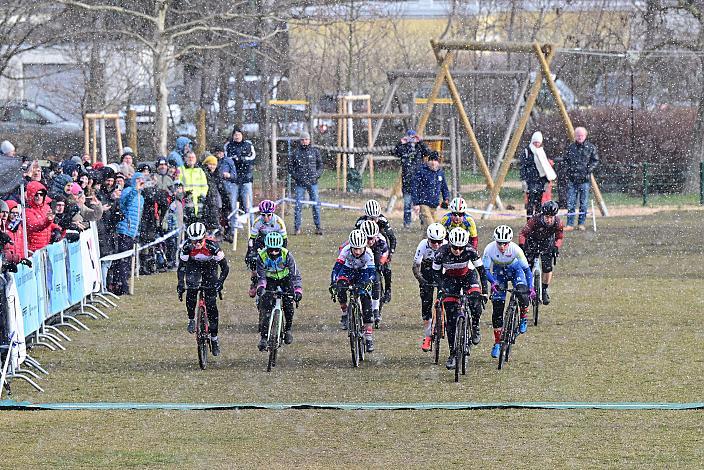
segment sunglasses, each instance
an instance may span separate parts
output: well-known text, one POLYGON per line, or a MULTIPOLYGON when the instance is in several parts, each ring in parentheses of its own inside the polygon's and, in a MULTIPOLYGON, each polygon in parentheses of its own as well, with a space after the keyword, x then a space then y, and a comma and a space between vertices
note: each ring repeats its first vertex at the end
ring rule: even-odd
POLYGON ((497 245, 502 246, 506 246, 511 242, 497 242, 497 245))
POLYGON ((451 246, 451 250, 454 251, 462 251, 464 248, 465 247, 451 246))
POLYGON ((273 216, 273 213, 262 213, 261 215, 264 217, 269 217, 273 216))
POLYGON ((457 217, 463 217, 465 214, 464 213, 456 212, 451 214, 454 216, 457 217))
POLYGON ((442 243, 442 241, 434 240, 428 240, 428 243, 434 245, 438 245, 442 243))

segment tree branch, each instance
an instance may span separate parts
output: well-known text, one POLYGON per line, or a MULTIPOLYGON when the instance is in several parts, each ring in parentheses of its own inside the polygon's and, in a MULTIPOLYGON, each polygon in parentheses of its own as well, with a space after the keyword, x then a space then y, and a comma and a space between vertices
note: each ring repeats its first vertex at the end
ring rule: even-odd
POLYGON ((59 3, 84 9, 84 10, 93 11, 112 12, 140 18, 145 20, 153 24, 157 24, 157 19, 154 17, 140 12, 117 6, 107 5, 90 5, 80 1, 72 0, 57 0, 59 3))

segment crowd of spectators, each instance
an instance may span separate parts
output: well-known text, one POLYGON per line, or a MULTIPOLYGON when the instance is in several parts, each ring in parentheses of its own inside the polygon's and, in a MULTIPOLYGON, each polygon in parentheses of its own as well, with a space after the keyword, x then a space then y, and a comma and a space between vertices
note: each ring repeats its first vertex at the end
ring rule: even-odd
MULTIPOLYGON (((226 217, 238 203, 234 198, 240 196, 240 208, 250 208, 252 195, 246 191, 233 191, 232 185, 242 185, 243 179, 238 179, 238 172, 245 172, 245 180, 251 177, 254 152, 250 142, 247 148, 234 152, 229 142, 221 149, 198 156, 193 152, 191 139, 179 136, 173 151, 167 156, 150 161, 136 160, 133 150, 126 146, 113 164, 92 163, 89 155, 77 156, 58 162, 20 157, 9 140, 1 143, 0 159, 23 159, 22 170, 24 181, 8 194, 0 195, 0 244, 4 260, 15 263, 50 244, 65 239, 70 242, 78 240, 82 231, 89 229, 91 222, 96 222, 101 257, 133 250, 136 244, 143 246, 160 241, 139 252, 140 275, 176 269, 179 236, 163 237, 196 221, 202 221, 209 230, 226 240, 231 240, 235 219, 226 217), (26 208, 21 208, 23 186, 26 208)), ((128 294, 132 258, 127 257, 103 263, 103 280, 107 289, 117 295, 128 294)), ((232 133, 242 135, 237 127, 232 133)))

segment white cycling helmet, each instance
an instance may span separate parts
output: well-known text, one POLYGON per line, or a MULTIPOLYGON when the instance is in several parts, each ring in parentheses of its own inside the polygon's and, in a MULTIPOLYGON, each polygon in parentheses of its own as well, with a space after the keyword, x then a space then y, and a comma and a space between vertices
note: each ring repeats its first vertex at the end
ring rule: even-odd
POLYGON ((362 230, 356 229, 350 233, 348 238, 350 247, 355 248, 365 248, 366 246, 367 238, 365 234, 362 230))
POLYGON ((494 231, 494 241, 501 243, 507 243, 512 241, 513 237, 513 232, 510 226, 505 225, 501 225, 496 227, 494 231))
POLYGON ((381 214, 381 208, 379 202, 375 200, 371 199, 366 202, 364 208, 366 215, 370 217, 379 217, 381 214))
POLYGON ((449 211, 456 213, 465 213, 467 209, 467 205, 465 200, 461 197, 456 197, 452 199, 449 205, 449 211))
POLYGON ((379 235, 379 228, 377 223, 372 220, 366 220, 360 225, 360 230, 364 233, 367 238, 373 238, 379 235))
POLYGON ((449 233, 448 240, 451 246, 460 247, 464 247, 468 245, 469 239, 469 233, 464 229, 460 227, 457 227, 452 229, 449 233))
POLYGON ((446 228, 441 224, 436 222, 429 225, 426 231, 427 239, 435 241, 440 241, 444 240, 447 234, 446 228))
POLYGON ((195 241, 200 240, 204 238, 206 234, 206 228, 204 224, 200 222, 195 222, 188 226, 186 233, 189 239, 195 241))

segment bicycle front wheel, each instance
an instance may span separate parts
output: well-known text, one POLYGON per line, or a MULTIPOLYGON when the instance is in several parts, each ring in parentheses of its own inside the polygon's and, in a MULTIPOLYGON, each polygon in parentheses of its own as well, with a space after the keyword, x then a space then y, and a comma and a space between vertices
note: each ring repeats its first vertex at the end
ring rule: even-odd
POLYGON ((433 328, 432 335, 432 342, 434 353, 434 358, 435 364, 439 364, 440 351, 442 340, 443 322, 444 322, 442 305, 438 302, 435 307, 433 328))
POLYGON ((281 312, 272 312, 273 317, 272 320, 268 340, 269 356, 267 372, 270 372, 273 367, 275 367, 281 329, 281 312))
POLYGON ((536 293, 536 297, 532 301, 533 318, 534 326, 537 326, 539 321, 539 310, 541 302, 542 296, 542 291, 541 270, 536 267, 533 271, 533 281, 535 288, 536 293))
POLYGON ((512 298, 505 313, 503 327, 501 335, 498 368, 500 370, 502 369, 504 362, 507 362, 510 350, 511 338, 514 327, 513 322, 513 317, 512 313, 514 300, 512 298))
POLYGON ((359 331, 357 318, 359 314, 357 307, 356 302, 351 302, 348 307, 348 333, 350 344, 350 349, 352 357, 352 363, 353 367, 359 367, 359 360, 360 356, 358 336, 359 331))
POLYGON ((358 300, 357 305, 357 329, 358 347, 359 361, 361 362, 365 360, 366 349, 365 347, 364 324, 362 313, 362 309, 361 305, 358 300))
POLYGON ((197 316, 196 335, 198 357, 199 365, 202 370, 205 370, 207 366, 208 356, 208 344, 209 340, 207 330, 206 332, 207 316, 205 309, 201 306, 198 310, 197 316))
POLYGON ((466 329, 466 318, 461 316, 457 317, 454 346, 455 368, 455 382, 459 382, 459 377, 462 372, 464 357, 464 348, 466 329))

